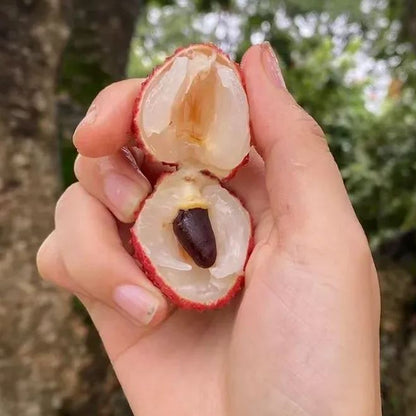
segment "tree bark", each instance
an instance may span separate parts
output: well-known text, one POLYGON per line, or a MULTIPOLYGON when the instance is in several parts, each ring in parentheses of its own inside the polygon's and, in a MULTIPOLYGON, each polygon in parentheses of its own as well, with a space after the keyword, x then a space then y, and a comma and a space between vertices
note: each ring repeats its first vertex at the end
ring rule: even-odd
POLYGON ((92 0, 88 1, 80 0, 73 0, 73 10, 70 21, 71 35, 63 57, 63 61, 59 85, 59 89, 67 94, 76 102, 87 106, 97 93, 110 83, 124 78, 131 40, 142 1, 138 0, 92 0))
MULTIPOLYGON (((59 98, 58 105, 59 134, 63 151, 67 160, 71 161, 75 157, 70 139, 73 131, 97 93, 111 83, 125 78, 131 40, 135 29, 135 24, 143 3, 143 0, 88 0, 73 0, 69 23, 71 30, 71 35, 64 53, 58 83, 59 98)), ((64 170, 66 185, 74 180, 71 169, 64 170)))
MULTIPOLYGON (((101 397, 111 392, 114 403, 119 403, 119 396, 109 364, 101 351, 97 334, 83 322, 79 314, 74 313, 72 297, 41 281, 37 275, 35 257, 38 247, 53 227, 53 209, 61 187, 55 110, 57 101, 57 83, 61 96, 69 97, 70 105, 67 112, 60 112, 61 118, 71 132, 81 113, 97 92, 107 84, 123 77, 128 56, 129 46, 139 8, 139 0, 3 0, 0 4, 0 61, 3 65, 0 75, 0 291, 2 298, 0 306, 0 416, 49 416, 61 414, 82 416, 116 414, 114 406, 109 405, 109 397, 101 397), (63 61, 62 52, 71 30, 71 35, 63 61), (77 104, 79 112, 74 115, 73 102, 77 104), (97 376, 107 380, 104 388, 97 376)), ((117 404, 118 414, 123 406, 117 404)), ((128 407, 122 413, 128 415, 128 407)))
POLYGON ((0 415, 5 416, 53 416, 67 395, 71 394, 83 353, 84 328, 79 318, 73 314, 71 297, 40 281, 36 270, 35 255, 41 242, 53 228, 53 211, 59 188, 55 118, 55 92, 57 67, 68 33, 64 18, 66 0, 7 0, 0 2, 0 60, 2 67, 0 75, 0 291, 2 299, 0 306, 0 415))
POLYGON ((416 231, 414 229, 398 235, 386 241, 380 246, 375 254, 375 259, 378 267, 382 299, 383 300, 381 326, 381 364, 383 407, 383 416, 411 416, 415 414, 416 406, 416 288, 415 272, 416 266, 414 255, 416 248, 416 231))
MULTIPOLYGON (((58 86, 59 94, 58 107, 59 135, 64 156, 65 185, 73 181, 72 170, 72 162, 76 154, 71 142, 72 133, 88 107, 98 92, 112 82, 125 78, 125 73, 130 47, 130 43, 134 32, 136 20, 141 9, 142 0, 74 0, 70 21, 71 35, 63 56, 58 86)), ((99 336, 93 327, 88 326, 87 346, 89 358, 81 369, 77 391, 77 400, 67 400, 62 409, 65 415, 72 415, 129 416, 131 412, 117 381, 107 357, 103 350, 99 336)))
POLYGON ((413 50, 416 54, 416 4, 414 0, 404 0, 403 12, 402 16, 403 32, 404 38, 412 44, 413 50))

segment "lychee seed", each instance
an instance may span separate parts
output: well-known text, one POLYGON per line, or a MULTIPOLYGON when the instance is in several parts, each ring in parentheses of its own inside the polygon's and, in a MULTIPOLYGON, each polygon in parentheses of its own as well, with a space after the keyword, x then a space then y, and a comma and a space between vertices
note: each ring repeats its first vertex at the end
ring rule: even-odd
POLYGON ((135 249, 136 256, 143 266, 144 273, 177 305, 184 308, 192 308, 200 310, 211 309, 223 306, 233 297, 242 286, 245 265, 251 249, 252 227, 249 214, 238 198, 227 190, 215 177, 202 173, 195 166, 187 166, 165 175, 157 182, 154 192, 144 201, 132 230, 132 239, 135 249), (212 236, 204 239, 209 243, 199 241, 200 235, 208 235, 207 231, 200 231, 201 223, 210 224, 215 238, 215 244, 212 236), (195 262, 201 263, 196 254, 202 250, 204 258, 214 258, 215 263, 210 267, 202 267, 195 262), (175 233, 173 224, 178 216, 177 223, 186 230, 184 239, 180 233, 175 233), (178 214, 181 210, 186 211, 197 208, 208 211, 202 212, 194 211, 195 217, 189 224, 185 221, 194 215, 185 212, 178 214), (196 248, 188 254, 184 247, 187 243, 197 241, 196 248), (204 254, 207 247, 215 248, 216 256, 204 254), (205 220, 199 220, 200 216, 204 216, 205 220))
POLYGON ((217 255, 216 240, 209 217, 207 208, 193 208, 185 210, 181 209, 177 215, 173 222, 173 231, 179 242, 184 249, 198 266, 202 268, 209 268, 215 263, 217 255))

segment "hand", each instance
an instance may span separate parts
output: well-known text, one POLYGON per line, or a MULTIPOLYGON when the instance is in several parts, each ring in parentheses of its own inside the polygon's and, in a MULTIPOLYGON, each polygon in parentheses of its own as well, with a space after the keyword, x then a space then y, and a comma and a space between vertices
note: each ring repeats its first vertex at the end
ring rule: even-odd
MULTIPOLYGON (((98 95, 89 113, 76 131, 74 142, 80 153, 74 169, 80 182, 65 190, 56 207, 56 228, 40 248, 37 264, 43 277, 77 294, 88 310, 98 330, 134 413, 141 416, 232 416, 330 416, 381 416, 379 382, 379 290, 376 272, 366 238, 351 206, 340 175, 320 128, 295 102, 286 89, 276 60, 269 44, 249 48, 243 59, 242 66, 249 101, 255 148, 250 161, 229 184, 244 200, 253 217, 255 226, 255 247, 246 269, 246 288, 242 297, 221 310, 204 313, 171 309, 157 289, 150 284, 128 252, 123 224, 132 221, 135 209, 151 189, 148 178, 127 162, 119 150, 128 143, 132 106, 140 84, 136 79, 112 84, 98 95)), ((156 167, 143 164, 141 169, 148 174, 156 167)))

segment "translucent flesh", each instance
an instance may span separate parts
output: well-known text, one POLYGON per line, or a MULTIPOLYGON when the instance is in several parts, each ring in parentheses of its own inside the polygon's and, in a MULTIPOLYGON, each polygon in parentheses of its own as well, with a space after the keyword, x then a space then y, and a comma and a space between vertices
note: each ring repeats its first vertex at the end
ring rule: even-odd
POLYGON ((225 295, 234 284, 236 280, 243 272, 251 231, 251 227, 249 215, 239 200, 222 187, 216 180, 201 173, 194 169, 184 168, 164 178, 157 188, 155 192, 146 202, 134 227, 134 231, 144 250, 154 266, 159 276, 183 298, 206 303, 220 298, 225 295), (202 204, 207 208, 217 243, 217 259, 214 265, 208 269, 203 269, 197 266, 189 256, 185 256, 173 232, 172 223, 179 210, 196 204, 202 204))
POLYGON ((208 48, 200 51, 192 50, 185 54, 175 57, 170 64, 151 79, 144 96, 138 122, 142 139, 147 147, 158 160, 170 163, 189 164, 202 166, 219 177, 227 176, 244 158, 248 153, 250 144, 247 99, 239 78, 236 72, 223 58, 219 58, 215 51, 208 48))

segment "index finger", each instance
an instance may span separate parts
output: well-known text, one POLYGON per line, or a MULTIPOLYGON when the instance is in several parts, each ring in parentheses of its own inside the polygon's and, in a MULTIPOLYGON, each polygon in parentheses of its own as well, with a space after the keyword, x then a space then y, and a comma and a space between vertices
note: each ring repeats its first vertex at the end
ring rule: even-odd
POLYGON ((116 152, 130 141, 132 137, 131 132, 131 124, 133 108, 135 100, 139 92, 143 79, 129 79, 111 84, 100 92, 94 100, 85 116, 76 129, 73 136, 73 142, 79 153, 88 157, 100 157, 109 155, 116 152))

